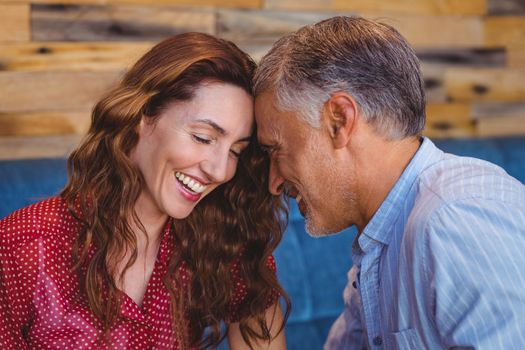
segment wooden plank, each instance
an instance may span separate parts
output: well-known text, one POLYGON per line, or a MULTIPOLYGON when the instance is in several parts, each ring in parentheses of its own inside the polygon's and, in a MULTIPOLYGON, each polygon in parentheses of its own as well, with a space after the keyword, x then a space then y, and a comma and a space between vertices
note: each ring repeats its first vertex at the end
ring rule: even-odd
POLYGON ((79 135, 68 135, 66 136, 30 137, 0 137, 0 160, 13 159, 44 158, 63 157, 67 157, 79 142, 81 138, 79 135))
POLYGON ((424 80, 425 86, 425 90, 427 101, 433 103, 442 103, 446 102, 446 94, 444 85, 445 69, 446 69, 445 65, 437 64, 428 64, 424 62, 421 64, 421 68, 424 80))
POLYGON ((472 106, 472 115, 477 121, 478 136, 504 136, 525 135, 525 102, 521 101, 520 102, 504 103, 497 102, 493 103, 474 103, 472 106))
POLYGON ((230 40, 247 42, 252 41, 259 42, 263 41, 272 42, 276 40, 285 34, 292 32, 305 25, 317 22, 335 15, 334 13, 289 12, 275 11, 249 11, 227 10, 219 10, 217 17, 217 35, 230 40))
POLYGON ((0 44, 0 71, 49 71, 53 70, 70 71, 101 71, 105 70, 116 71, 129 68, 143 54, 151 47, 152 43, 123 43, 119 42, 105 43, 98 42, 91 43, 52 42, 40 43, 26 43, 0 44))
MULTIPOLYGON (((254 9, 258 9, 262 7, 262 0, 106 0, 108 4, 142 4, 150 6, 153 5, 160 5, 202 7, 212 7, 231 8, 254 9)), ((39 0, 37 1, 47 2, 47 0, 39 0)), ((90 0, 95 3, 97 0, 90 0)), ((54 0, 58 2, 62 0, 54 0)))
POLYGON ((79 134, 85 134, 89 128, 91 116, 89 111, 82 112, 74 111, 60 111, 56 112, 39 112, 17 113, 0 113, 0 136, 43 136, 56 135, 79 134))
POLYGON ((507 66, 510 68, 525 68, 525 49, 512 49, 512 48, 507 50, 507 66))
POLYGON ((252 40, 246 41, 236 40, 235 42, 239 48, 247 53, 257 62, 261 61, 260 60, 270 49, 272 47, 273 41, 264 41, 266 40, 256 41, 252 40))
POLYGON ((507 103, 495 102, 489 103, 485 102, 477 103, 472 104, 472 118, 479 119, 493 117, 521 117, 525 116, 525 102, 521 101, 517 102, 513 102, 507 103))
POLYGON ((186 10, 170 7, 132 6, 97 6, 85 5, 81 6, 71 5, 33 5, 32 10, 32 32, 33 40, 40 41, 158 41, 181 32, 196 31, 214 34, 216 25, 214 12, 206 9, 196 10, 186 10))
POLYGON ((472 137, 476 135, 475 121, 471 119, 471 112, 469 104, 453 103, 431 103, 427 105, 426 113, 427 117, 424 135, 433 138, 466 137, 472 137))
POLYGON ((445 76, 445 85, 447 96, 453 101, 497 101, 508 102, 525 100, 525 69, 477 68, 451 68, 446 71, 445 76))
POLYGON ((0 72, 0 112, 30 112, 45 111, 90 110, 94 104, 110 86, 116 82, 120 74, 115 72, 0 72))
POLYGON ((431 49, 418 49, 416 52, 419 59, 425 63, 438 64, 449 66, 489 67, 504 67, 506 64, 506 51, 502 48, 475 48, 471 49, 467 48, 435 49, 429 48, 431 49))
POLYGON ((445 85, 445 74, 447 70, 456 67, 461 67, 465 68, 472 67, 501 67, 505 66, 505 51, 502 49, 422 49, 417 51, 418 56, 421 61, 421 67, 424 79, 427 101, 433 103, 440 102, 442 103, 448 101, 445 85))
POLYGON ((485 37, 486 35, 485 45, 492 47, 507 47, 525 49, 525 17, 516 17, 488 17, 485 22, 485 37))
POLYGON ((406 14, 447 15, 451 14, 472 15, 482 15, 486 13, 487 9, 487 5, 486 0, 420 0, 416 1, 410 0, 369 0, 365 1, 359 0, 311 0, 307 1, 299 0, 265 0, 265 8, 269 9, 290 10, 340 11, 376 12, 379 13, 402 13, 406 14))
POLYGON ((525 15, 525 2, 522 0, 488 0, 488 15, 512 15, 514 16, 519 15, 525 15))
POLYGON ((477 131, 478 135, 482 137, 491 136, 512 136, 525 135, 525 116, 521 115, 521 116, 492 117, 484 118, 478 120, 477 127, 477 131))
POLYGON ((390 16, 383 18, 370 14, 365 17, 379 20, 394 27, 416 48, 473 48, 483 47, 484 39, 483 23, 481 17, 468 16, 407 16, 403 15, 397 16, 390 16))
MULTIPOLYGON (((482 18, 478 17, 440 16, 425 16, 393 15, 386 17, 382 17, 376 14, 365 14, 364 16, 390 25, 399 30, 408 40, 413 45, 420 48, 460 48, 483 47, 484 38, 482 18)), ((247 11, 225 10, 218 13, 217 23, 218 27, 217 34, 232 40, 275 40, 283 35, 296 30, 301 27, 343 13, 323 12, 313 12, 259 11, 247 11)))
POLYGON ((0 41, 9 42, 24 42, 30 40, 30 7, 26 4, 0 4, 0 21, 1 25, 0 36, 0 41))
POLYGON ((26 4, 30 3, 37 4, 78 5, 83 4, 108 5, 136 5, 159 6, 187 6, 203 8, 215 7, 230 8, 253 9, 257 9, 262 7, 262 0, 7 0, 7 1, 26 4))

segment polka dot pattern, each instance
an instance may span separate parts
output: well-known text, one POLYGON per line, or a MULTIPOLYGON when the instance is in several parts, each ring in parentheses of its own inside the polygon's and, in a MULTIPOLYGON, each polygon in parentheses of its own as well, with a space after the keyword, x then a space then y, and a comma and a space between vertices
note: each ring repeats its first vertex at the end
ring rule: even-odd
MULTIPOLYGON (((143 303, 140 307, 130 298, 124 295, 120 316, 105 339, 102 325, 89 308, 85 294, 80 290, 78 272, 73 272, 72 248, 81 225, 70 215, 62 198, 54 197, 17 211, 0 221, 0 349, 117 349, 179 349, 177 337, 173 332, 170 308, 170 296, 162 281, 166 273, 168 261, 175 248, 169 237, 170 224, 166 227, 153 272, 148 284, 143 303)), ((246 294, 246 285, 238 277, 238 267, 233 263, 232 274, 236 285, 231 309, 232 319, 246 294)), ((187 265, 181 264, 181 276, 188 276, 187 265)), ((272 257, 267 264, 275 271, 275 263, 272 257)))

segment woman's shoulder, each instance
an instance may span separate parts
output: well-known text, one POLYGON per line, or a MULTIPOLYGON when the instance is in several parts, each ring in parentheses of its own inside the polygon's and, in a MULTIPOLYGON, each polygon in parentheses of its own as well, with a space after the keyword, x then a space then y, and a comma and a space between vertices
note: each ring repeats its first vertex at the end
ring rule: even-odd
POLYGON ((0 221, 0 249, 14 250, 35 240, 45 238, 58 238, 63 239, 70 235, 66 234, 78 230, 78 221, 70 214, 66 204, 62 198, 57 196, 46 199, 15 211, 0 221))

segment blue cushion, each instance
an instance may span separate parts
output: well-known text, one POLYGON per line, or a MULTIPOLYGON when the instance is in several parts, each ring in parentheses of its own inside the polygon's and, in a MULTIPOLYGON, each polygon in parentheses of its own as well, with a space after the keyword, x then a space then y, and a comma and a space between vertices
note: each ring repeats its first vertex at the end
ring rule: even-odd
POLYGON ((292 301, 293 305, 292 312, 290 316, 290 321, 310 319, 312 312, 312 303, 311 290, 306 279, 303 277, 307 274, 307 269, 298 238, 301 233, 297 234, 290 225, 274 255, 277 262, 277 271, 278 277, 284 288, 293 300, 292 301))
POLYGON ((52 159, 31 159, 0 161, 0 219, 15 210, 59 193, 67 180, 66 159, 60 158, 52 159))

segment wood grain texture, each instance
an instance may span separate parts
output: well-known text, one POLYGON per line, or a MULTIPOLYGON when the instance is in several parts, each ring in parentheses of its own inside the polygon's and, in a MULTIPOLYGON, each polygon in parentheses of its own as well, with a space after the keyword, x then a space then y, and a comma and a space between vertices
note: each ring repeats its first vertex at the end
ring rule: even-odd
POLYGON ((246 52, 257 62, 261 61, 260 60, 270 49, 272 47, 273 41, 263 40, 258 41, 254 40, 236 40, 235 42, 239 48, 246 52))
POLYGON ((387 1, 381 0, 311 0, 307 1, 301 0, 265 0, 264 7, 268 9, 299 10, 334 11, 382 12, 391 13, 418 14, 443 15, 453 14, 470 15, 484 15, 487 11, 487 4, 486 0, 420 0, 416 1, 408 0, 391 0, 387 1))
POLYGON ((103 42, 87 43, 55 42, 38 43, 33 42, 29 43, 0 44, 0 71, 102 71, 106 70, 115 71, 127 69, 151 47, 153 43, 135 43, 131 42, 125 43, 118 42, 112 43, 103 42))
POLYGON ((453 66, 486 67, 504 67, 506 64, 506 50, 502 48, 491 48, 487 49, 483 48, 446 48, 438 49, 428 48, 426 49, 418 49, 416 53, 418 57, 422 62, 432 64, 439 64, 452 67, 453 66))
POLYGON ((424 135, 433 138, 466 137, 472 137, 476 135, 476 130, 475 121, 471 119, 471 112, 469 104, 453 103, 432 103, 427 105, 426 113, 427 117, 424 135))
POLYGON ((0 21, 1 25, 0 36, 0 42, 25 42, 30 40, 30 8, 28 4, 22 4, 0 3, 0 21))
POLYGON ((0 72, 0 113, 19 112, 58 111, 77 110, 90 110, 94 104, 110 86, 116 82, 121 74, 114 72, 0 72))
POLYGON ((421 67, 425 84, 425 88, 428 102, 434 103, 438 102, 443 103, 448 100, 446 89, 445 87, 446 71, 452 68, 459 67, 465 68, 474 67, 504 67, 506 63, 505 60, 505 51, 502 49, 421 49, 416 52, 421 62, 421 67))
POLYGON ((40 41, 158 41, 176 34, 191 31, 195 31, 214 34, 215 30, 215 15, 214 11, 203 9, 185 10, 178 8, 166 7, 127 6, 53 5, 32 5, 32 30, 33 40, 40 41))
POLYGON ((525 15, 525 2, 522 0, 488 0, 488 15, 510 15, 514 16, 519 15, 525 15))
POLYGON ((525 68, 525 49, 508 49, 507 52, 507 66, 510 68, 525 68))
POLYGON ((241 8, 245 9, 252 8, 262 8, 262 0, 0 0, 0 2, 7 1, 15 3, 26 4, 30 3, 35 4, 84 4, 107 5, 145 5, 154 7, 159 6, 179 6, 199 8, 219 7, 232 8, 241 8))
POLYGON ((485 22, 485 34, 486 38, 485 45, 491 47, 504 47, 525 49, 525 18, 512 16, 506 17, 488 17, 485 22))
POLYGON ((366 17, 377 20, 390 25, 397 29, 411 44, 417 48, 459 48, 484 47, 484 29, 481 17, 467 16, 408 16, 404 15, 383 17, 371 14, 366 14, 366 17))
POLYGON ((81 138, 79 135, 66 135, 68 136, 24 137, 0 137, 0 160, 12 159, 43 158, 67 157, 79 142, 81 138))
POLYGON ((472 117, 476 119, 488 118, 493 117, 525 117, 525 101, 519 101, 517 102, 511 102, 507 103, 497 102, 488 103, 486 102, 476 103, 472 104, 472 117))
POLYGON ((525 100, 525 69, 505 69, 497 68, 493 69, 485 68, 453 68, 446 71, 445 78, 445 85, 447 97, 453 101, 494 101, 509 102, 525 100))
POLYGON ((477 132, 478 136, 484 137, 489 136, 510 136, 525 135, 525 116, 521 115, 522 116, 489 117, 478 120, 477 127, 477 132))
POLYGON ((219 10, 217 20, 217 35, 224 38, 235 41, 252 41, 259 42, 263 41, 272 42, 286 34, 295 31, 305 25, 317 22, 327 18, 332 17, 335 13, 288 12, 278 11, 249 11, 227 10, 219 10))
POLYGON ((57 112, 0 113, 0 136, 44 136, 57 135, 80 134, 85 134, 89 128, 90 122, 90 111, 80 112, 59 111, 57 112))
POLYGON ((442 103, 446 102, 446 93, 444 83, 445 74, 446 66, 441 64, 436 64, 422 62, 421 69, 424 80, 425 86, 425 90, 427 101, 431 103, 442 103))
POLYGON ((477 134, 480 136, 506 136, 525 135, 525 101, 520 102, 508 103, 475 103, 472 107, 472 115, 477 121, 477 134))
MULTIPOLYGON (((382 15, 365 13, 364 17, 376 20, 391 25, 404 35, 413 46, 420 48, 460 48, 483 47, 484 41, 483 23, 480 17, 466 16, 446 16, 382 15)), ((274 40, 307 24, 311 24, 336 15, 355 15, 356 13, 317 12, 259 11, 245 11, 227 10, 218 12, 217 27, 217 34, 232 40, 259 40, 263 39, 274 40)))

